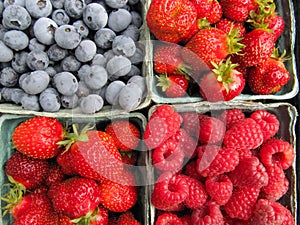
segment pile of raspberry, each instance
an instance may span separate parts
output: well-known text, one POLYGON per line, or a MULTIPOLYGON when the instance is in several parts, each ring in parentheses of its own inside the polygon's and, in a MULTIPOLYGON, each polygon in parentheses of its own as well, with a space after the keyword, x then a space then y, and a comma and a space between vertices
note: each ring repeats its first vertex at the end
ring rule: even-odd
POLYGON ((177 112, 171 105, 163 104, 158 106, 152 114, 146 126, 144 136, 145 144, 152 149, 152 162, 155 169, 156 179, 151 196, 151 203, 156 208, 155 225, 170 224, 232 225, 230 224, 257 225, 273 224, 284 225, 291 225, 295 223, 291 209, 281 201, 288 193, 290 182, 286 174, 288 169, 292 167, 295 159, 295 151, 293 146, 287 141, 280 137, 279 132, 280 123, 276 115, 266 110, 260 110, 245 112, 241 109, 228 109, 220 113, 201 114, 196 112, 177 112))

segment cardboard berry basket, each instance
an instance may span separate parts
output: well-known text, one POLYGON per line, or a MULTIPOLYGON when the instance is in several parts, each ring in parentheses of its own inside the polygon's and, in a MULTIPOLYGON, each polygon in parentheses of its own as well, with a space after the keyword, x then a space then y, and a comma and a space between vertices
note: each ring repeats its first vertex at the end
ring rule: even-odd
MULTIPOLYGON (((244 101, 234 101, 236 102, 214 103, 200 102, 196 103, 180 104, 170 104, 174 109, 176 111, 180 113, 189 112, 193 112, 208 115, 214 117, 219 115, 226 110, 231 109, 241 109, 247 117, 256 110, 265 110, 275 115, 280 122, 279 130, 275 135, 275 137, 283 140, 289 142, 292 147, 295 151, 297 156, 296 145, 296 121, 298 114, 296 107, 288 103, 271 103, 267 104, 244 101)), ((289 182, 289 190, 277 201, 290 210, 295 220, 295 224, 299 224, 298 220, 297 209, 298 205, 297 188, 296 156, 291 166, 285 171, 285 175, 289 182)), ((150 209, 150 224, 154 225, 158 215, 165 211, 157 210, 151 202, 151 197, 155 183, 160 173, 156 166, 152 162, 152 158, 151 151, 148 152, 150 153, 149 160, 149 171, 152 171, 150 177, 152 185, 149 189, 150 209)), ((150 108, 148 116, 148 122, 153 112, 154 114, 156 108, 163 104, 158 104, 150 108)), ((184 171, 185 163, 180 167, 179 171, 184 171)), ((179 217, 185 214, 179 212, 179 217)), ((189 158, 184 162, 189 163, 189 158)))
MULTIPOLYGON (((295 48, 295 40, 296 32, 295 17, 293 1, 291 0, 286 1, 274 0, 276 4, 276 10, 279 15, 282 16, 285 22, 285 27, 284 31, 277 41, 275 47, 279 47, 279 52, 282 53, 285 49, 286 53, 286 57, 290 59, 284 62, 286 67, 289 72, 291 77, 287 84, 280 91, 275 94, 261 95, 252 93, 246 85, 245 90, 238 96, 233 99, 245 101, 249 100, 253 101, 272 100, 284 100, 293 98, 297 94, 299 90, 299 86, 298 82, 296 65, 295 48)), ((203 101, 203 99, 199 93, 199 89, 196 83, 192 84, 188 89, 185 96, 181 97, 173 98, 167 97, 163 92, 161 88, 156 86, 158 81, 156 77, 156 73, 153 69, 151 75, 151 92, 152 100, 157 103, 191 103, 196 102, 203 101)), ((151 32, 151 37, 154 44, 157 40, 151 32)), ((151 45, 152 49, 149 53, 153 59, 153 45, 151 45)), ((153 67, 153 62, 149 62, 152 64, 151 66, 153 67)))
MULTIPOLYGON (((3 184, 9 183, 4 169, 4 167, 6 162, 14 152, 11 140, 12 134, 17 125, 26 120, 33 117, 33 115, 11 115, 8 114, 0 116, 0 153, 0 198, 2 198, 9 188, 3 184)), ((130 168, 136 178, 136 183, 138 190, 138 199, 136 204, 130 209, 134 214, 136 219, 142 224, 148 224, 150 215, 147 185, 143 185, 147 183, 145 179, 147 157, 146 150, 142 141, 140 141, 137 148, 138 154, 136 165, 130 168)), ((68 125, 75 123, 84 125, 87 124, 96 125, 96 129, 102 130, 112 121, 122 119, 132 122, 140 131, 143 134, 146 122, 146 118, 140 113, 131 113, 127 114, 110 115, 94 118, 87 118, 77 117, 69 118, 61 116, 55 116, 62 124, 68 123, 68 125)), ((13 223, 13 219, 11 215, 2 216, 3 211, 2 209, 5 205, 4 201, 0 201, 1 214, 0 221, 0 225, 10 225, 13 223)))

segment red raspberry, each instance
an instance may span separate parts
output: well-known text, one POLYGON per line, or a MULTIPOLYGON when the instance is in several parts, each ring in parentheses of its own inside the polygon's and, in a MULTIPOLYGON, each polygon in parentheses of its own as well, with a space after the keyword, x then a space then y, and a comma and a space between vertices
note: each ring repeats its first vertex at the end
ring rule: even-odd
POLYGON ((231 197, 224 207, 225 211, 231 218, 235 218, 243 220, 247 220, 251 217, 254 207, 259 195, 260 190, 255 188, 247 187, 238 187, 234 189, 234 190, 231 197))
POLYGON ((263 144, 260 149, 260 158, 262 162, 265 166, 270 166, 274 164, 277 164, 281 166, 284 170, 287 169, 293 164, 295 156, 295 151, 293 147, 286 141, 284 141, 280 139, 270 139, 263 144))
POLYGON ((189 193, 189 188, 187 182, 185 178, 181 176, 175 175, 170 172, 166 172, 162 174, 161 174, 154 186, 154 189, 152 193, 151 200, 152 203, 157 209, 164 210, 174 207, 176 208, 179 204, 184 202, 184 200, 188 197, 189 193))
POLYGON ((255 120, 260 126, 262 130, 264 138, 264 141, 272 137, 276 134, 279 129, 279 125, 280 125, 279 121, 275 115, 265 110, 257 110, 251 114, 250 117, 251 118, 255 120))
POLYGON ((289 180, 286 178, 284 178, 284 181, 282 186, 278 187, 279 188, 277 192, 278 193, 274 193, 268 194, 264 192, 266 191, 261 191, 261 198, 267 199, 271 201, 275 201, 279 200, 282 196, 286 194, 289 188, 289 180))
POLYGON ((278 202, 274 202, 264 199, 259 199, 256 204, 254 208, 253 215, 250 221, 251 223, 249 224, 253 225, 257 225, 276 224, 280 225, 285 224, 294 224, 294 220, 292 215, 290 211, 278 202))
POLYGON ((144 133, 144 141, 147 147, 151 149, 155 148, 157 147, 168 139, 172 136, 176 134, 180 127, 182 122, 182 117, 174 110, 172 106, 165 104, 163 104, 158 106, 151 116, 150 119, 146 125, 144 133))
POLYGON ((226 125, 226 128, 227 130, 231 128, 234 124, 243 119, 245 119, 245 115, 243 111, 240 109, 227 109, 229 110, 225 110, 218 118, 223 121, 226 125))
POLYGON ((246 158, 240 161, 239 163, 233 171, 229 173, 229 177, 231 180, 234 186, 243 187, 241 186, 246 186, 259 189, 264 186, 268 185, 268 175, 266 171, 266 169, 257 157, 249 157, 251 158, 246 158))
POLYGON ((199 139, 198 141, 203 144, 216 144, 221 142, 224 136, 224 135, 226 128, 224 123, 220 120, 216 118, 201 114, 199 114, 199 139))
POLYGON ((200 180, 203 178, 197 171, 196 168, 197 165, 197 161, 195 160, 191 160, 186 164, 185 168, 185 172, 184 172, 187 176, 200 180))
POLYGON ((232 171, 238 165, 239 161, 239 156, 237 151, 231 148, 223 148, 219 146, 215 145, 205 145, 203 146, 199 146, 197 150, 198 150, 197 168, 196 168, 198 173, 203 177, 214 176, 228 172, 232 171))
POLYGON ((197 209, 192 212, 191 219, 192 223, 191 224, 210 225, 219 225, 224 224, 223 216, 219 205, 218 205, 214 202, 210 201, 199 209, 197 209))
POLYGON ((182 127, 188 134, 196 138, 198 138, 199 134, 199 120, 198 113, 194 112, 184 112, 179 115, 181 115, 183 120, 182 127))
POLYGON ((253 152, 249 149, 237 149, 237 150, 239 154, 239 159, 241 160, 247 158, 249 158, 253 156, 253 152))
POLYGON ((181 217, 180 218, 183 225, 190 225, 191 223, 191 215, 190 214, 186 214, 181 217))
POLYGON ((176 214, 172 213, 164 213, 160 215, 159 215, 155 223, 155 225, 183 225, 183 222, 182 224, 181 220, 176 214))
POLYGON ((184 152, 179 148, 178 147, 178 143, 172 139, 168 139, 158 147, 153 150, 152 158, 152 162, 155 167, 162 171, 178 171, 182 166, 184 158, 184 152))
POLYGON ((233 185, 231 181, 226 174, 222 174, 221 175, 212 177, 208 177, 205 182, 205 188, 209 195, 212 199, 214 201, 219 205, 225 205, 228 201, 232 194, 233 189, 233 185))
POLYGON ((263 140, 263 134, 261 129, 259 125, 254 120, 250 118, 246 118, 238 122, 232 127, 228 130, 226 131, 223 142, 223 145, 229 148, 242 149, 254 149, 258 147, 262 144, 263 140))

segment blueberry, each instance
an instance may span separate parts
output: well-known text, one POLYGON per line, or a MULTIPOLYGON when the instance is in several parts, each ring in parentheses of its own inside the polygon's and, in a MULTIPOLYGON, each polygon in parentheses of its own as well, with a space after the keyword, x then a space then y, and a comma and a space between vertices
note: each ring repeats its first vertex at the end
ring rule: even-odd
POLYGON ((125 85, 126 84, 122 81, 118 80, 112 82, 107 86, 105 94, 105 98, 108 103, 112 105, 118 105, 119 103, 118 99, 119 95, 119 94, 121 90, 125 85))
POLYGON ((97 30, 102 28, 106 26, 107 24, 108 19, 108 15, 105 9, 101 4, 95 3, 90 3, 84 8, 83 13, 83 20, 88 27, 93 30, 97 30))
POLYGON ((96 112, 101 110, 104 104, 104 101, 102 97, 98 95, 94 94, 91 94, 85 97, 81 97, 79 105, 82 112, 86 114, 92 114, 96 112))
POLYGON ((32 70, 43 70, 48 67, 49 63, 49 59, 47 53, 43 51, 37 50, 33 50, 35 51, 30 51, 27 56, 27 66, 32 70))
POLYGON ((90 94, 90 89, 89 89, 84 81, 79 81, 78 84, 78 88, 76 92, 76 95, 79 97, 86 96, 90 94))
POLYGON ((0 55, 0 62, 8 62, 12 60, 14 56, 14 54, 12 50, 8 47, 0 40, 0 50, 1 48, 0 55))
POLYGON ((82 65, 78 71, 77 76, 78 76, 80 80, 84 80, 84 77, 90 75, 92 73, 91 70, 91 66, 87 64, 83 64, 85 65, 82 65))
POLYGON ((5 27, 9 29, 24 30, 28 28, 31 24, 32 21, 31 18, 30 14, 28 12, 24 7, 16 5, 10 5, 4 9, 2 17, 3 17, 2 23, 4 26, 5 27))
POLYGON ((16 72, 21 74, 27 72, 29 69, 27 65, 27 60, 28 52, 24 51, 19 51, 21 52, 16 52, 14 55, 14 57, 11 62, 11 65, 12 67, 16 72))
POLYGON ((61 101, 61 104, 64 108, 69 109, 73 109, 78 106, 79 99, 77 95, 73 94, 75 95, 68 96, 64 96, 64 95, 60 97, 61 101))
POLYGON ((100 96, 104 99, 103 100, 105 99, 105 94, 107 86, 107 84, 101 88, 96 90, 92 90, 91 93, 91 94, 95 94, 100 96))
POLYGON ((26 0, 25 3, 25 7, 32 17, 35 18, 47 17, 51 14, 52 10, 52 5, 50 0, 26 0))
POLYGON ((55 42, 54 38, 56 31, 56 29, 58 28, 58 24, 57 26, 56 22, 49 18, 43 17, 41 18, 40 18, 34 23, 33 28, 34 35, 40 43, 47 45, 50 45, 54 43, 55 42))
POLYGON ((9 29, 6 29, 1 23, 0 25, 0 40, 3 41, 4 35, 8 30, 9 29))
POLYGON ((129 11, 125 9, 122 8, 115 11, 113 11, 109 14, 108 21, 108 27, 114 31, 117 32, 119 32, 124 30, 128 27, 132 20, 132 17, 129 11))
POLYGON ((50 66, 49 66, 45 69, 45 73, 46 71, 48 73, 50 77, 52 77, 57 73, 54 67, 50 66))
POLYGON ((3 0, 5 1, 1 1, 5 8, 9 6, 10 5, 18 5, 24 7, 25 5, 25 0, 3 0))
POLYGON ((107 62, 106 68, 109 75, 112 76, 114 75, 115 76, 119 77, 124 76, 130 72, 131 68, 131 63, 129 59, 124 56, 120 55, 119 56, 115 56, 107 62))
POLYGON ((137 65, 143 62, 144 58, 144 53, 142 49, 140 48, 136 48, 136 50, 134 54, 130 57, 129 58, 132 64, 137 65))
POLYGON ((143 94, 141 89, 138 84, 137 84, 133 82, 132 83, 126 84, 121 90, 119 94, 119 104, 121 107, 122 108, 127 111, 131 111, 137 108, 140 104, 142 100, 143 94))
POLYGON ((89 40, 82 40, 75 50, 75 56, 79 61, 83 62, 87 62, 93 59, 93 58, 96 54, 97 47, 96 45, 93 41, 89 40))
POLYGON ((25 94, 22 98, 21 101, 21 105, 23 109, 28 110, 36 111, 40 111, 41 108, 40 108, 38 96, 36 95, 25 94))
POLYGON ((127 82, 127 84, 134 83, 136 83, 140 88, 142 90, 143 96, 144 97, 146 96, 147 92, 146 80, 145 77, 139 75, 135 75, 131 77, 127 82))
POLYGON ((141 27, 143 23, 143 19, 140 13, 136 11, 133 10, 129 13, 131 13, 132 19, 132 25, 134 25, 139 28, 141 27))
POLYGON ((86 4, 84 0, 65 0, 64 3, 64 8, 66 12, 69 16, 73 18, 78 19, 82 17, 83 11, 86 6, 86 4))
POLYGON ((3 1, 0 1, 0 17, 2 17, 2 13, 4 8, 4 5, 3 1))
POLYGON ((53 7, 57 9, 60 9, 64 7, 64 4, 65 0, 50 0, 52 4, 53 7))
POLYGON ((29 42, 29 38, 28 37, 23 31, 15 30, 9 30, 4 34, 3 41, 7 46, 16 51, 19 51, 24 49, 28 46, 29 42))
POLYGON ((131 38, 132 40, 136 42, 137 41, 139 40, 140 35, 140 31, 138 27, 132 24, 130 25, 122 32, 121 33, 121 34, 131 38))
POLYGON ((54 87, 55 87, 60 94, 70 96, 76 93, 76 92, 78 88, 78 81, 77 79, 72 73, 68 72, 60 72, 62 73, 57 73, 52 79, 52 83, 54 87))
POLYGON ((141 69, 135 65, 133 64, 132 63, 131 68, 130 72, 125 76, 127 77, 131 77, 137 75, 141 75, 141 69))
POLYGON ((124 56, 129 57, 133 56, 136 50, 136 46, 134 41, 131 38, 124 35, 117 35, 113 41, 112 46, 112 48, 113 52, 117 55, 126 55, 124 56))
POLYGON ((5 87, 11 87, 15 86, 18 82, 18 78, 19 78, 18 74, 16 73, 12 67, 5 67, 7 68, 3 68, 0 72, 0 84, 4 86, 5 87))
POLYGON ((75 72, 78 71, 81 65, 81 62, 78 61, 75 56, 71 55, 69 56, 68 56, 61 61, 61 64, 63 71, 75 72))
POLYGON ((89 88, 95 90, 99 89, 104 86, 107 82, 108 78, 108 75, 106 70, 104 67, 96 65, 92 65, 94 66, 91 66, 91 73, 86 76, 84 76, 84 81, 89 88))
POLYGON ((91 65, 97 65, 105 67, 106 65, 106 61, 107 63, 106 59, 103 54, 96 54, 92 60, 91 65))
POLYGON ((97 30, 97 31, 94 36, 94 40, 97 46, 103 49, 108 49, 112 47, 112 43, 115 37, 116 37, 116 33, 112 30, 109 28, 104 28, 97 30))
POLYGON ((78 33, 80 34, 82 38, 86 38, 89 34, 89 30, 87 26, 86 26, 82 20, 76 20, 72 25, 76 28, 78 33))
POLYGON ((115 56, 116 56, 112 49, 110 49, 105 52, 103 53, 105 54, 103 54, 106 59, 107 62, 113 58, 115 56))
POLYGON ((128 0, 105 0, 105 2, 109 7, 114 8, 119 8, 123 7, 127 4, 128 0))
POLYGON ((43 111, 48 112, 56 112, 60 109, 61 105, 59 93, 53 88, 50 87, 50 88, 45 89, 39 96, 39 102, 41 107, 43 111))
POLYGON ((81 36, 80 34, 74 26, 70 25, 62 25, 56 29, 54 37, 56 42, 60 47, 71 50, 71 49, 75 49, 77 47, 81 40, 81 36))
POLYGON ((53 11, 51 15, 52 20, 56 22, 56 24, 60 26, 61 25, 68 24, 70 22, 70 18, 69 17, 65 11, 64 9, 57 9, 53 11))
POLYGON ((30 74, 25 76, 21 81, 21 85, 20 85, 24 91, 28 94, 34 94, 32 95, 38 94, 45 90, 47 88, 50 81, 50 77, 48 73, 44 71, 40 70, 35 70, 37 71, 30 72, 30 74))
POLYGON ((49 59, 55 61, 55 62, 60 61, 66 57, 67 57, 68 53, 68 50, 67 50, 63 48, 62 48, 56 44, 54 44, 50 46, 47 51, 47 56, 48 54, 49 59))
POLYGON ((12 102, 16 104, 20 104, 21 102, 22 97, 27 94, 21 89, 19 88, 9 88, 3 87, 0 94, 2 96, 3 100, 5 100, 7 102, 12 102))
POLYGON ((28 45, 30 51, 36 50, 45 51, 46 47, 47 46, 43 44, 38 41, 37 38, 31 38, 29 41, 29 47, 28 45))

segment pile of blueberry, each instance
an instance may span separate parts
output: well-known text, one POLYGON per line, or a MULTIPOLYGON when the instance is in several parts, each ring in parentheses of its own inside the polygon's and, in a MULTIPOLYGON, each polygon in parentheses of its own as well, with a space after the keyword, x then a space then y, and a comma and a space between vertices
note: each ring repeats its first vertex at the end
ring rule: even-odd
POLYGON ((133 110, 140 105, 147 93, 145 78, 141 73, 141 69, 144 57, 144 46, 138 42, 143 21, 140 9, 140 0, 4 0, 0 0, 0 103, 15 103, 27 110, 55 112, 61 109, 73 109, 79 107, 83 113, 94 113, 101 110, 104 105, 110 105, 122 108, 127 111, 133 110))

